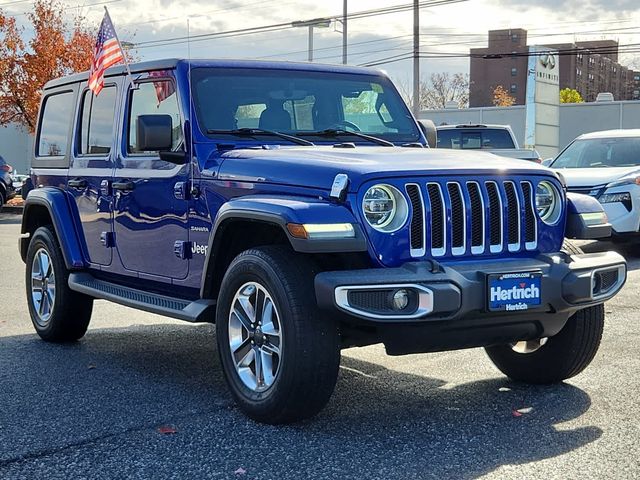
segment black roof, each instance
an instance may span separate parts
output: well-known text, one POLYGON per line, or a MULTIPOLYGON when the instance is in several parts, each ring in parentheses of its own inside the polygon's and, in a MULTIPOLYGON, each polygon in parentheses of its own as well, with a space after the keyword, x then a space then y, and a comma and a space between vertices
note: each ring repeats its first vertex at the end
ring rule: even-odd
MULTIPOLYGON (((339 65, 300 62, 278 61, 223 59, 196 59, 188 61, 184 59, 173 58, 141 62, 130 64, 132 74, 158 70, 175 69, 179 63, 191 63, 192 68, 204 67, 239 68, 256 68, 313 71, 334 72, 339 73, 370 74, 383 75, 382 71, 370 68, 339 65)), ((48 89, 72 83, 88 81, 89 72, 82 72, 49 81, 44 88, 48 89)), ((125 65, 117 65, 106 70, 105 77, 122 75, 127 72, 125 65)))

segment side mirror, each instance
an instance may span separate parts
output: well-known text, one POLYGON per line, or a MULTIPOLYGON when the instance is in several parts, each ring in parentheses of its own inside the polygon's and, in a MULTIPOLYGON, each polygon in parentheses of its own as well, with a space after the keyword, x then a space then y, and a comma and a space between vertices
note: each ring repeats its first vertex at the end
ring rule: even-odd
POLYGON ((172 133, 173 133, 172 119, 170 115, 162 114, 154 114, 152 115, 141 115, 137 117, 137 147, 138 151, 146 152, 155 151, 161 152, 171 150, 173 141, 172 133))
POLYGON ((435 125, 433 121, 429 120, 417 120, 419 126, 422 132, 426 138, 428 144, 430 148, 437 148, 437 130, 435 125))

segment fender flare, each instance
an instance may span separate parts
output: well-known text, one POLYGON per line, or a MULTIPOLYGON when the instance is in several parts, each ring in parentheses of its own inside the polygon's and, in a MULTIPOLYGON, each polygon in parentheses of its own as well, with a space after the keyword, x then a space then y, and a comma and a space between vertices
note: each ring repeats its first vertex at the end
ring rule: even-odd
POLYGON ((52 187, 45 187, 30 191, 25 203, 21 228, 20 249, 21 257, 25 260, 29 243, 30 211, 37 206, 46 208, 49 214, 65 263, 67 269, 79 269, 87 267, 82 253, 81 242, 79 238, 67 195, 63 190, 52 187))
POLYGON ((368 248, 367 240, 355 217, 347 207, 317 199, 290 197, 249 196, 232 200, 226 203, 219 209, 210 234, 205 262, 205 270, 202 276, 201 293, 204 293, 206 283, 210 281, 217 257, 217 247, 220 243, 226 227, 235 221, 252 221, 270 224, 281 229, 293 250, 300 253, 339 253, 366 252, 368 248), (351 238, 330 240, 322 239, 302 239, 293 237, 287 227, 288 223, 302 224, 307 223, 351 223, 354 227, 355 237, 351 238))
POLYGON ((600 203, 593 197, 587 195, 571 192, 566 193, 567 205, 566 227, 565 236, 572 239, 594 239, 603 238, 611 236, 612 230, 611 224, 607 221, 604 209, 600 203), (595 214, 595 220, 588 219, 589 214, 595 214), (600 218, 597 214, 601 214, 600 218))

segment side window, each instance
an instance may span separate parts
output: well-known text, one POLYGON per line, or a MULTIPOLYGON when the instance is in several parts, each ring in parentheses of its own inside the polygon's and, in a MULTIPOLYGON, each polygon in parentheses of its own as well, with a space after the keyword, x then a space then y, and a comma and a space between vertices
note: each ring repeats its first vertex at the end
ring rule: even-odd
POLYGON ((141 115, 163 114, 171 116, 172 120, 173 135, 172 150, 178 149, 182 142, 182 133, 181 122, 177 98, 173 81, 169 80, 158 80, 151 82, 140 83, 138 88, 131 91, 128 140, 128 153, 133 154, 148 154, 156 152, 146 152, 142 151, 138 148, 136 139, 137 129, 137 118, 141 115))
POLYGON ((104 156, 109 154, 113 140, 114 117, 117 94, 116 88, 112 86, 110 87, 105 87, 97 97, 90 91, 86 91, 83 96, 82 103, 82 113, 80 121, 80 140, 78 148, 78 154, 83 155, 99 155, 104 156))
POLYGON ((46 98, 43 105, 43 111, 38 139, 36 155, 40 157, 55 157, 65 155, 67 149, 69 128, 72 120, 74 105, 74 96, 73 92, 63 92, 65 93, 55 94, 46 98))

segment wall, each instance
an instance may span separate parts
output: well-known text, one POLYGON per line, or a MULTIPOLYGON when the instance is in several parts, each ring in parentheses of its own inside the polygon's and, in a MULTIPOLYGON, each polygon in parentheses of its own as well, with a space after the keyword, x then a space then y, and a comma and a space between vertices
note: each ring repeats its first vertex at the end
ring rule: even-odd
MULTIPOLYGON (((640 128, 640 101, 619 101, 613 102, 570 104, 560 104, 559 148, 562 149, 576 137, 584 133, 621 128, 627 129, 640 128)), ((525 123, 525 106, 515 106, 513 107, 486 107, 463 109, 426 110, 420 113, 419 118, 433 120, 437 126, 443 123, 452 124, 462 124, 466 123, 479 124, 506 124, 511 126, 519 143, 524 145, 525 123)))
POLYGON ((8 163, 14 167, 14 170, 21 174, 27 174, 30 167, 31 161, 32 142, 33 142, 32 136, 15 124, 12 124, 6 127, 0 127, 0 154, 8 163))

